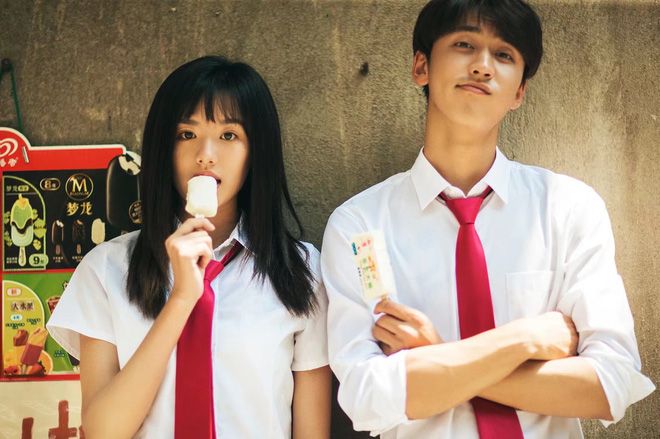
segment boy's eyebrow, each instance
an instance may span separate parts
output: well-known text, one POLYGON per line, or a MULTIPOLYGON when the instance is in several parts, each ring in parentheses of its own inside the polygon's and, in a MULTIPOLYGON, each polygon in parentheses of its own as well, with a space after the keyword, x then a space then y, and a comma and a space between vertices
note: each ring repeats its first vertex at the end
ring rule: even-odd
POLYGON ((472 25, 460 25, 456 27, 455 27, 452 32, 460 32, 464 31, 469 32, 474 32, 479 33, 482 31, 481 27, 472 25))
MULTIPOLYGON (((464 32, 482 33, 482 28, 478 26, 472 25, 459 25, 451 31, 451 33, 464 32)), ((507 41, 502 39, 502 37, 498 35, 496 35, 496 36, 509 46, 517 50, 517 48, 507 41)))

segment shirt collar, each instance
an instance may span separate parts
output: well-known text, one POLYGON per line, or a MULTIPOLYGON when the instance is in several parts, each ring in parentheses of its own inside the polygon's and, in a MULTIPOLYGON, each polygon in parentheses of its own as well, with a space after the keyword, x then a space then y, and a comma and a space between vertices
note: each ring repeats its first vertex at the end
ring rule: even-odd
POLYGON ((508 200, 509 179, 511 163, 505 155, 501 152, 499 148, 496 148, 496 156, 493 164, 482 180, 486 185, 492 188, 494 193, 506 204, 508 200))
POLYGON ((242 213, 238 222, 226 240, 215 248, 214 251, 216 253, 222 253, 236 241, 240 243, 243 247, 250 251, 249 243, 245 229, 244 219, 244 215, 242 213))
MULTIPOLYGON (((441 193, 452 186, 432 165, 425 156, 422 148, 416 160, 411 169, 411 177, 421 210, 423 210, 441 193)), ((508 200, 508 185, 510 166, 510 162, 500 150, 496 147, 496 156, 493 164, 487 173, 480 182, 475 185, 475 189, 481 186, 490 186, 493 190, 502 200, 506 204, 508 200)), ((470 193, 468 196, 474 196, 479 195, 470 193)))
POLYGON ((425 156, 422 148, 419 153, 417 158, 411 169, 411 177, 417 196, 421 211, 423 210, 441 193, 450 185, 439 172, 438 173, 425 156))

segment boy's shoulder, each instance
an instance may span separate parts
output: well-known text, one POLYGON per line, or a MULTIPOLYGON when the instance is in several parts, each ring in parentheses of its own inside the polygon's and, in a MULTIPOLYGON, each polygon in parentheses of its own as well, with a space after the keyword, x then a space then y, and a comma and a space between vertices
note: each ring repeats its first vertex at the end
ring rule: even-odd
POLYGON ((586 183, 576 178, 562 174, 537 166, 527 165, 511 161, 510 176, 510 185, 509 198, 544 205, 555 219, 562 221, 571 218, 575 220, 581 218, 601 218, 608 215, 605 202, 595 189, 586 183))
POLYGON ((511 172, 510 176, 511 180, 517 182, 516 186, 525 190, 534 191, 541 193, 545 193, 549 196, 560 196, 568 200, 577 200, 586 198, 599 197, 595 190, 586 183, 574 177, 556 172, 539 166, 529 165, 514 161, 510 161, 511 165, 511 172))
POLYGON ((363 211, 369 211, 374 208, 378 210, 393 197, 406 196, 402 192, 409 188, 406 184, 410 179, 410 170, 396 174, 362 191, 351 197, 335 209, 336 212, 340 211, 357 213, 363 211))

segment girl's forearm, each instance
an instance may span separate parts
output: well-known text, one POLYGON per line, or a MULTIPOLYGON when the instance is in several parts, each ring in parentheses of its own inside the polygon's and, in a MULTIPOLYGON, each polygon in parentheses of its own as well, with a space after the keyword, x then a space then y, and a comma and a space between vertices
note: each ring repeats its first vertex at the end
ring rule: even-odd
POLYGON ((329 367, 325 366, 314 370, 294 372, 294 391, 292 411, 292 439, 328 439, 330 435, 331 397, 332 390, 331 379, 332 375, 329 367))
MULTIPOLYGON (((149 412, 165 374, 169 359, 194 305, 195 304, 171 296, 135 353, 122 369, 101 389, 88 401, 83 401, 82 418, 86 436, 92 439, 101 438, 129 438, 135 435, 149 412)), ((84 363, 84 359, 81 363, 81 369, 84 363)), ((93 367, 92 363, 87 367, 93 367)))

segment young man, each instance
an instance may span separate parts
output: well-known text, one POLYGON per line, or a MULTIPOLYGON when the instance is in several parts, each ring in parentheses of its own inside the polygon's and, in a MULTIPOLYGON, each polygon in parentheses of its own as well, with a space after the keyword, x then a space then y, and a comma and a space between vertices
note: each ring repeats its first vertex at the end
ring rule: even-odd
POLYGON ((432 0, 421 11, 413 34, 413 80, 426 91, 428 103, 424 146, 410 171, 398 174, 350 199, 332 214, 325 233, 322 252, 322 272, 330 301, 328 320, 330 364, 340 382, 338 400, 357 428, 385 438, 582 438, 579 418, 598 418, 606 425, 620 420, 628 406, 653 392, 654 386, 641 372, 632 318, 621 279, 615 267, 613 235, 604 203, 591 188, 574 179, 508 160, 495 146, 503 117, 521 105, 529 79, 536 73, 542 54, 541 24, 535 12, 522 0, 432 0), (350 244, 354 235, 378 229, 383 230, 398 290, 397 297, 374 304, 364 299, 350 244))

